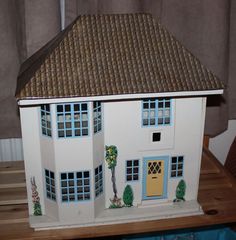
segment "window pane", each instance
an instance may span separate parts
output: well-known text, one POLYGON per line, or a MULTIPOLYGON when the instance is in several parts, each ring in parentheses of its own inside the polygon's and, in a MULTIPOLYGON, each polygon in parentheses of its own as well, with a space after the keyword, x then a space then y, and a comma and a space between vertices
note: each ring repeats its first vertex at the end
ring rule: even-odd
POLYGON ((143 107, 144 109, 148 109, 149 108, 149 104, 145 102, 144 104, 143 102, 143 107))
POLYGON ((83 104, 81 104, 82 110, 82 111, 86 111, 87 109, 87 104, 85 103, 83 104))
POLYGON ((57 108, 57 112, 63 112, 63 105, 58 105, 57 108))
POLYGON ((72 135, 72 130, 66 130, 66 135, 67 137, 71 137, 72 135))
POLYGON ((75 130, 75 136, 80 136, 81 134, 80 130, 75 130))
POLYGON ((65 105, 65 112, 70 112, 71 110, 71 106, 69 105, 65 105))
POLYGON ((80 111, 80 105, 78 104, 74 104, 74 110, 75 112, 80 111))
POLYGON ((89 172, 87 171, 84 172, 84 177, 87 178, 89 177, 89 172))
POLYGON ((88 135, 88 129, 83 129, 82 132, 83 137, 84 136, 88 135))

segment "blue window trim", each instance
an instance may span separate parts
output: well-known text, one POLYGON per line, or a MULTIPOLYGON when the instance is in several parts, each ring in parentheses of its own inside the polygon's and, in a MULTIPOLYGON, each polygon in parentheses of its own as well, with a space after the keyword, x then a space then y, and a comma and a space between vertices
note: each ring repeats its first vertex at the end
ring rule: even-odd
POLYGON ((104 182, 103 177, 103 166, 102 164, 100 165, 96 168, 95 167, 94 174, 95 178, 94 179, 94 185, 95 197, 99 197, 103 192, 104 189, 103 184, 104 186, 103 180, 104 182))
POLYGON ((56 201, 56 188, 55 177, 55 173, 47 169, 46 168, 44 172, 45 176, 45 185, 46 197, 51 200, 54 201, 56 201))
POLYGON ((139 172, 140 166, 139 159, 133 159, 131 160, 126 160, 125 171, 125 176, 126 182, 130 182, 139 181, 140 176, 139 172), (138 163, 137 164, 137 165, 134 164, 138 163), (137 173, 136 171, 137 169, 137 173))
POLYGON ((163 199, 167 198, 168 179, 168 168, 169 156, 159 156, 157 157, 144 157, 143 160, 143 179, 142 192, 142 196, 143 200, 156 199, 163 199), (148 160, 164 160, 164 182, 163 194, 162 196, 158 196, 150 197, 146 196, 146 187, 147 169, 147 164, 148 160))
POLYGON ((57 137, 60 138, 65 139, 63 138, 85 137, 89 136, 89 104, 86 102, 76 102, 74 103, 57 104, 56 106, 56 110, 57 128, 57 137), (85 117, 85 119, 82 118, 85 117))
POLYGON ((49 104, 45 104, 40 106, 41 125, 41 132, 43 136, 52 137, 52 133, 51 118, 51 108, 49 104))
POLYGON ((171 157, 170 172, 170 177, 173 178, 179 178, 183 177, 184 173, 184 156, 180 155, 182 156, 173 156, 171 157), (175 160, 177 162, 174 162, 174 158, 175 160))
POLYGON ((85 171, 71 172, 64 172, 60 173, 61 193, 61 202, 64 203, 75 202, 79 202, 90 201, 91 199, 91 186, 90 181, 91 183, 90 177, 91 179, 90 171, 88 170, 83 170, 85 171), (88 176, 85 175, 89 174, 88 175, 88 176))
POLYGON ((101 131, 102 129, 102 107, 101 102, 97 101, 93 102, 93 120, 94 134, 95 134, 101 131))
POLYGON ((151 127, 166 126, 170 126, 172 123, 172 99, 168 98, 161 98, 157 99, 146 99, 142 100, 142 127, 151 127), (169 112, 166 117, 166 111, 167 113, 169 112), (160 113, 162 113, 162 116, 160 116, 160 113), (146 120, 146 123, 143 122, 146 120), (147 116, 144 115, 147 114, 147 116))

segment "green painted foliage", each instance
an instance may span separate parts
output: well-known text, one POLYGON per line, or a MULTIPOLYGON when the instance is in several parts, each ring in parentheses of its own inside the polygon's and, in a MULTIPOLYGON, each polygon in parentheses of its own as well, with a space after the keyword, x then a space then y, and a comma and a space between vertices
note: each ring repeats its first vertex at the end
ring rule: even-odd
POLYGON ((184 199, 186 190, 186 184, 184 180, 182 180, 184 179, 180 180, 177 186, 176 191, 176 197, 175 201, 185 201, 185 197, 184 199))
POLYGON ((41 216, 42 214, 41 207, 40 203, 34 203, 34 215, 37 216, 41 216))
POLYGON ((126 185, 126 186, 123 193, 123 201, 125 205, 129 207, 133 206, 133 201, 134 199, 132 187, 130 185, 126 185))
POLYGON ((110 169, 115 168, 115 167, 117 163, 117 158, 118 154, 117 147, 113 145, 109 145, 111 146, 106 146, 106 153, 105 157, 106 161, 108 164, 108 168, 110 169))

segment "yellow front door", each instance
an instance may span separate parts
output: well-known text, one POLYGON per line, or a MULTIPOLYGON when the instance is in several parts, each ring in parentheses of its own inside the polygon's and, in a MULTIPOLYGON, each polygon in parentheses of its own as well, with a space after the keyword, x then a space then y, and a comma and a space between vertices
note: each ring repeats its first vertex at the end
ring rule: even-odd
POLYGON ((162 196, 164 187, 163 185, 164 183, 164 160, 147 160, 147 167, 146 172, 147 170, 146 189, 146 196, 162 196))

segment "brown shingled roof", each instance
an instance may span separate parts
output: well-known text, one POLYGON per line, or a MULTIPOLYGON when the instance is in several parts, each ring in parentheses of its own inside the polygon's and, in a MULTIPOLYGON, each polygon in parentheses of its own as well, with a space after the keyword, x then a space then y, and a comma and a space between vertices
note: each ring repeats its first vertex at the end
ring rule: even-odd
POLYGON ((224 85, 188 51, 165 29, 149 14, 114 14, 112 15, 87 15, 78 17, 71 25, 25 63, 23 69, 18 78, 18 85, 16 95, 17 99, 30 99, 70 97, 83 97, 124 94, 147 93, 169 92, 178 91, 198 91, 222 89, 224 85))

